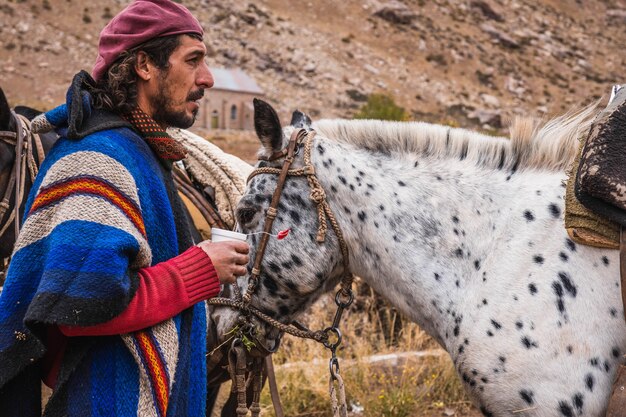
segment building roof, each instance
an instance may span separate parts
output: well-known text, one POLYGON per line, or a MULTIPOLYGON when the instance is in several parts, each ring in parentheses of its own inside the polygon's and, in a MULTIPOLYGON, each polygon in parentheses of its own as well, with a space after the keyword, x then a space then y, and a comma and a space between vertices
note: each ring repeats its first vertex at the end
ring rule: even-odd
POLYGON ((240 69, 209 68, 214 78, 214 85, 213 89, 222 90, 241 92, 260 94, 264 94, 261 88, 257 85, 256 81, 240 69))

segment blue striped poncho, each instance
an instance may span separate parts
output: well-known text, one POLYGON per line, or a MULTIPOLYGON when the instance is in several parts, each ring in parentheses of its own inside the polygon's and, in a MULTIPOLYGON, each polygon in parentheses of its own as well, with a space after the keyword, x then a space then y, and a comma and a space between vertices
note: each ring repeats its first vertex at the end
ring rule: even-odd
MULTIPOLYGON (((47 350, 46 327, 52 325, 91 325, 106 322, 124 310, 133 296, 137 285, 137 270, 172 258, 189 247, 191 240, 180 201, 174 187, 168 163, 158 159, 141 137, 127 126, 94 131, 78 141, 61 137, 45 160, 27 202, 25 222, 17 243, 0 300, 0 416, 40 416, 40 360, 47 350)), ((175 317, 151 328, 122 336, 69 337, 55 389, 44 412, 47 416, 204 416, 206 396, 206 320, 204 304, 199 303, 175 317)))

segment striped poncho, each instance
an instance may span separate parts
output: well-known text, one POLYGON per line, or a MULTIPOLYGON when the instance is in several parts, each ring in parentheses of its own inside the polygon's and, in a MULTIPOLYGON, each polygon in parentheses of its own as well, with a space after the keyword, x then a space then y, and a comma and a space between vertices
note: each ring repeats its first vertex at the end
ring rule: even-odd
MULTIPOLYGON (((192 244, 167 163, 159 160, 141 137, 128 127, 96 131, 79 140, 61 139, 46 158, 27 202, 25 223, 17 243, 0 303, 0 415, 40 416, 40 360, 47 350, 46 329, 50 326, 86 326, 106 322, 124 310, 132 298, 138 285, 137 270, 173 258, 192 244)), ((120 336, 69 337, 54 392, 45 411, 46 416, 204 416, 206 395, 205 366, 206 320, 204 304, 199 303, 171 319, 145 330, 120 336)))

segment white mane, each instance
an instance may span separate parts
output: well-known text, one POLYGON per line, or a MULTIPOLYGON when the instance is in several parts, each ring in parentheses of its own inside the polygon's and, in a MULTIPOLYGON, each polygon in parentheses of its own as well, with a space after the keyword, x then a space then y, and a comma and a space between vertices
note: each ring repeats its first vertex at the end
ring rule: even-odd
POLYGON ((596 106, 592 105, 576 113, 570 113, 553 119, 543 124, 531 118, 517 118, 510 128, 511 138, 489 136, 464 129, 419 122, 389 122, 373 120, 322 120, 313 124, 319 134, 330 139, 385 153, 409 153, 424 154, 438 158, 446 157, 474 161, 477 165, 489 168, 508 170, 547 169, 553 171, 561 171, 567 169, 573 160, 578 148, 578 139, 589 129, 596 106))

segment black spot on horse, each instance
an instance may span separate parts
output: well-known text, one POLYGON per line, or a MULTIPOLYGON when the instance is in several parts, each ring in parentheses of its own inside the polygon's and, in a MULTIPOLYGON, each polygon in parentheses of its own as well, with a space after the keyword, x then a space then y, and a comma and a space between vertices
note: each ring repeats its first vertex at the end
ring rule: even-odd
POLYGON ((290 209, 289 214, 294 224, 300 224, 301 218, 300 219, 300 215, 298 212, 291 210, 290 209))
POLYGON ((535 217, 533 213, 529 210, 525 210, 523 214, 523 215, 527 222, 530 222, 535 220, 535 217))
POLYGON ((583 398, 583 394, 579 393, 577 393, 573 396, 572 401, 579 414, 583 411, 582 410, 584 403, 583 398))
POLYGON ((440 279, 440 275, 438 273, 434 273, 434 277, 436 281, 439 281, 440 279))
POLYGON ((385 209, 385 207, 381 204, 379 207, 380 211, 384 211, 385 209))
POLYGON ((568 260, 568 255, 564 252, 561 251, 559 254, 559 258, 564 262, 567 262, 568 260))
POLYGON ((401 186, 407 186, 405 185, 407 184, 402 181, 398 181, 398 184, 401 186))
POLYGON ((489 302, 485 299, 482 300, 483 305, 487 305, 488 303, 489 302))
POLYGON ((480 409, 481 413, 486 417, 493 417, 493 413, 492 413, 483 406, 481 406, 480 409))
POLYGON ((569 404, 565 401, 560 401, 559 404, 559 410, 562 415, 566 417, 574 417, 574 414, 572 409, 569 404))
POLYGON ((526 336, 523 336, 521 340, 522 345, 528 349, 534 348, 538 348, 538 344, 537 343, 526 336))
POLYGON ((489 337, 493 337, 494 336, 493 332, 490 331, 492 330, 488 330, 486 333, 489 337))
POLYGON ((604 256, 601 258, 604 265, 607 266, 609 265, 609 259, 605 256, 604 256))
POLYGON ((576 286, 572 283, 571 279, 567 273, 565 272, 559 272, 558 275, 566 291, 574 298, 575 298, 577 294, 577 290, 576 286))
POLYGON ((477 271, 479 270, 481 265, 480 264, 480 260, 475 260, 474 262, 474 266, 477 271))
POLYGON ((462 258, 463 256, 463 250, 461 248, 457 248, 454 252, 454 253, 457 257, 462 258))
POLYGON ((290 310, 287 306, 283 305, 280 305, 279 308, 279 314, 284 317, 285 316, 286 316, 289 314, 290 310))
POLYGON ((589 374, 586 375, 585 380, 585 384, 590 392, 593 392, 594 383, 594 379, 593 375, 589 373, 589 374))
POLYGON ((456 224, 460 223, 459 222, 459 220, 457 216, 452 216, 452 221, 456 224))
POLYGON ((535 255, 533 258, 533 261, 538 264, 543 264, 545 260, 543 256, 539 255, 535 255))
POLYGON ((291 269, 293 265, 291 262, 287 261, 281 263, 281 266, 286 269, 291 269))
POLYGON ((530 283, 528 286, 530 294, 533 295, 535 295, 538 291, 536 285, 534 283, 530 283))
POLYGON ((566 348, 569 354, 572 354, 573 352, 573 347, 570 345, 569 344, 566 348))
POLYGON ((617 316, 617 309, 613 308, 610 308, 610 315, 614 318, 618 317, 617 316))
POLYGON ((347 181, 346 178, 340 175, 339 174, 338 178, 343 185, 347 185, 347 181))
POLYGON ((291 258, 292 262, 297 266, 299 267, 303 266, 303 262, 302 261, 297 255, 293 254, 292 253, 291 258))
POLYGON ((554 281, 552 285, 554 292, 559 298, 563 297, 563 288, 561 284, 555 281, 554 281))
POLYGON ((262 278, 262 282, 263 284, 272 295, 275 295, 278 289, 278 286, 274 278, 269 275, 263 275, 262 278))
POLYGON ((565 241, 567 248, 568 246, 569 250, 573 252, 576 251, 576 244, 570 239, 568 238, 567 237, 565 241))
POLYGON ((336 193, 337 192, 337 188, 333 185, 331 185, 330 188, 333 193, 336 193))
POLYGON ((551 215, 555 218, 559 218, 561 211, 559 207, 555 204, 553 203, 549 205, 549 210, 551 215))
POLYGON ((611 352, 613 357, 616 358, 618 358, 620 355, 620 351, 618 347, 613 347, 611 352))
POLYGON ((517 321, 515 324, 516 328, 519 330, 521 330, 523 327, 523 323, 521 321, 517 321))
POLYGON ((522 389, 519 393, 521 398, 529 405, 532 405, 534 402, 533 398, 534 394, 532 391, 526 389, 522 389))
POLYGON ((360 221, 364 222, 366 218, 367 217, 365 212, 361 211, 359 212, 358 213, 358 217, 360 220, 360 221))
POLYGON ((491 319, 491 322, 494 327, 496 330, 500 330, 502 327, 502 325, 500 323, 493 319, 491 319))
POLYGON ((268 265, 268 267, 271 271, 275 273, 279 273, 281 270, 280 266, 277 264, 273 262, 270 262, 268 265))

